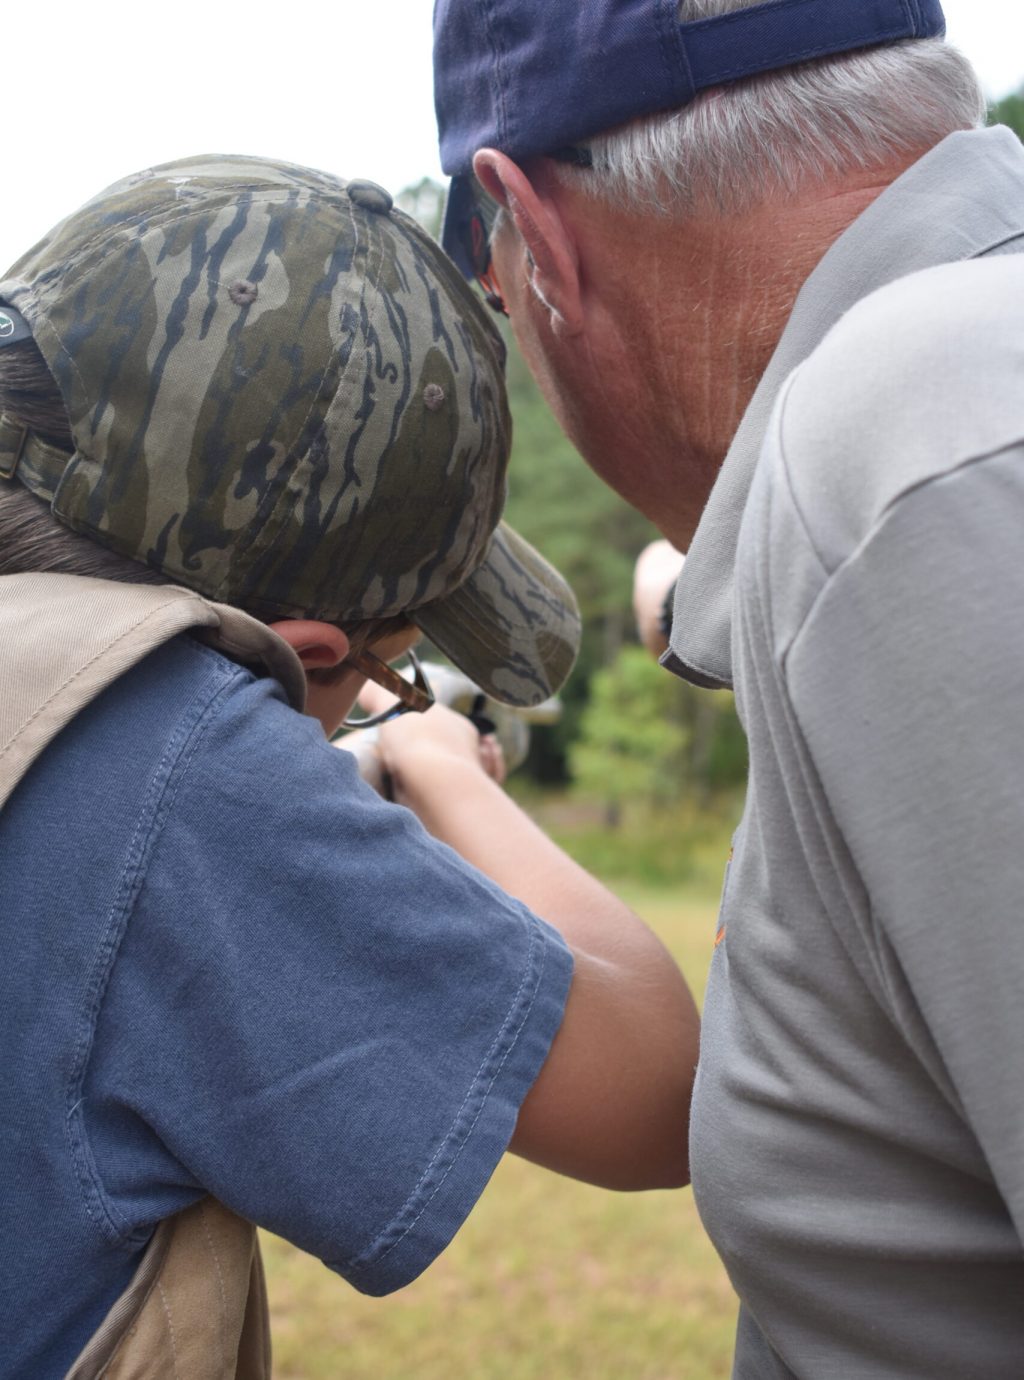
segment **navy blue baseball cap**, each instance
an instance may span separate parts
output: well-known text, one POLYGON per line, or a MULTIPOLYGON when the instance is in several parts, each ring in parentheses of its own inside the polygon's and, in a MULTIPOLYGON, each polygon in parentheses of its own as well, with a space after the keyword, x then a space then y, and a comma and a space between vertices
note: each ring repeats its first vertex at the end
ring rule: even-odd
POLYGON ((774 0, 709 19, 679 24, 677 0, 437 0, 434 15, 434 72, 442 167, 454 179, 446 211, 443 245, 468 278, 476 272, 467 244, 465 217, 468 189, 457 184, 471 175, 473 154, 482 147, 494 147, 517 161, 549 154, 638 117, 688 105, 701 91, 816 58, 897 41, 942 36, 946 25, 939 0, 774 0))

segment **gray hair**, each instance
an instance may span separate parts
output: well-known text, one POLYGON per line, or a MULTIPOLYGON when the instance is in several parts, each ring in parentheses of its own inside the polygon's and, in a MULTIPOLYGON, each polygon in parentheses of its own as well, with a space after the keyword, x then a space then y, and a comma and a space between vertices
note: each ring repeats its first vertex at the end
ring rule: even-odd
MULTIPOLYGON (((984 122, 987 107, 976 75, 966 57, 940 39, 906 41, 816 60, 704 92, 687 107, 646 117, 587 141, 594 163, 590 170, 556 163, 556 177, 597 198, 642 211, 676 215, 704 206, 730 213, 746 210, 776 193, 790 194, 855 170, 877 167, 896 157, 917 155, 956 130, 975 128, 984 122)), ((697 20, 747 7, 751 0, 682 0, 680 21, 697 20)))

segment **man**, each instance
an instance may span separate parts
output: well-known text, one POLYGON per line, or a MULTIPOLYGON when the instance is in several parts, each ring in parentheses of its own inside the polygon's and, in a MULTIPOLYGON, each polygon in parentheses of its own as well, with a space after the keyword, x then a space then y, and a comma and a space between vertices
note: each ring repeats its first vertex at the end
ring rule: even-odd
POLYGON ((942 42, 943 18, 935 0, 809 0, 744 8, 727 0, 609 0, 605 3, 439 0, 434 67, 443 159, 452 183, 445 244, 508 312, 521 347, 564 428, 594 468, 687 555, 676 593, 668 666, 701 686, 734 686, 750 749, 749 797, 727 876, 705 1008, 690 1141, 695 1199, 741 1298, 736 1376, 1012 1380, 1024 1369, 1024 1070, 1021 739, 1024 472, 1023 151, 1007 130, 982 130, 983 102, 967 61, 942 42), (487 252, 488 196, 502 209, 487 252))
POLYGON ((579 625, 571 595, 554 571, 499 522, 509 441, 501 340, 453 266, 378 186, 251 158, 196 158, 148 170, 105 191, 30 251, 0 283, 0 1079, 4 1109, 0 1367, 5 1379, 142 1375, 212 1380, 269 1373, 266 1309, 251 1223, 266 1224, 372 1294, 410 1281, 448 1244, 507 1147, 564 1172, 625 1189, 685 1180, 685 1124, 696 1051, 694 1006, 673 962, 640 922, 542 837, 482 770, 475 728, 437 707, 413 735, 386 739, 398 790, 446 844, 486 835, 490 881, 359 781, 352 759, 328 743, 368 676, 397 689, 407 708, 429 707, 427 686, 407 684, 387 667, 424 630, 473 678, 507 703, 535 703, 569 672, 579 625))

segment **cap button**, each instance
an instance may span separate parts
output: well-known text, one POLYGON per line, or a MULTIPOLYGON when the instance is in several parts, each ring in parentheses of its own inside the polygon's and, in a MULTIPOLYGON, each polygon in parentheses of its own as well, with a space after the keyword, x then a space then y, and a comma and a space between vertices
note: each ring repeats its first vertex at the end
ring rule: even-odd
POLYGON ((370 181, 363 180, 350 182, 347 188, 347 194, 352 202, 363 209, 372 213, 385 215, 389 213, 393 206, 393 198, 385 189, 370 181))

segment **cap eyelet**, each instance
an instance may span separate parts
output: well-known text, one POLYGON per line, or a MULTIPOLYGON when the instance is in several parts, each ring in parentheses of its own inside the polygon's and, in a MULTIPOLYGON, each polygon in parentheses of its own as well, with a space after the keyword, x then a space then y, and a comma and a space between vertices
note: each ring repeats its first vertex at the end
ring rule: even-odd
POLYGON ((250 304, 256 300, 259 292, 258 285, 248 280, 238 280, 229 287, 228 294, 232 302, 241 306, 250 304))

